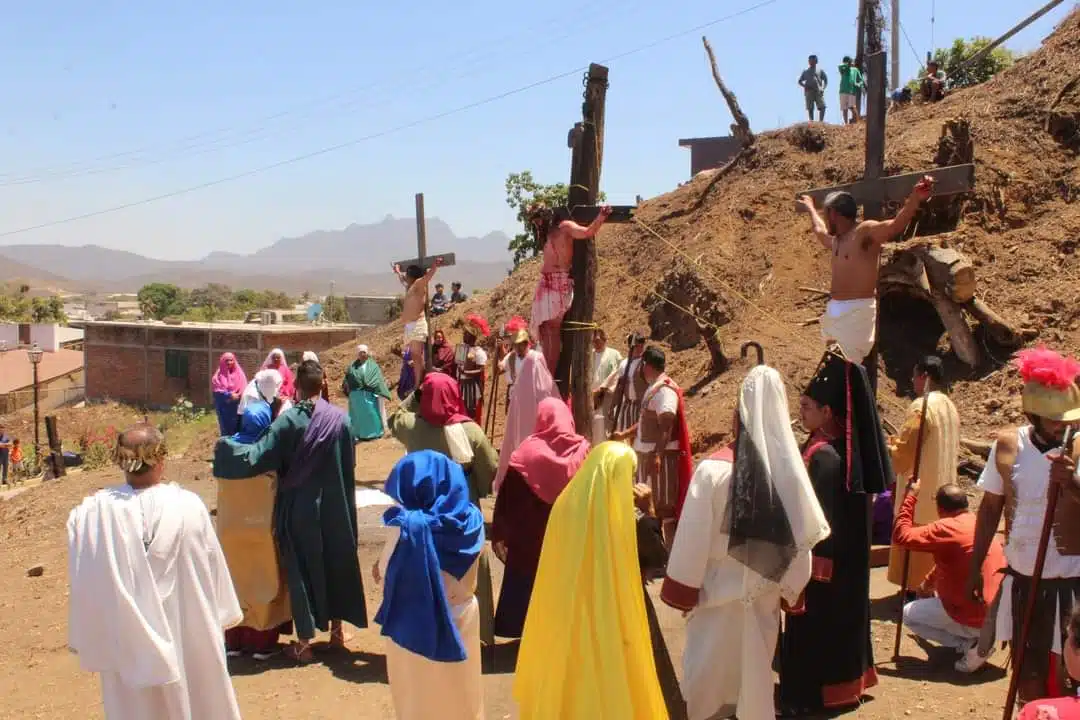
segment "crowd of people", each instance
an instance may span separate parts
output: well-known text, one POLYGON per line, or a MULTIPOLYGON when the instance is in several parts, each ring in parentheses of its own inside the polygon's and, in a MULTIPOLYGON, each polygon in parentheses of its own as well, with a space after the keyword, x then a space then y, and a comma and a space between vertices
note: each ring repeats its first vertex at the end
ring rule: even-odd
POLYGON ((297 636, 284 650, 296 663, 312 662, 315 630, 329 632, 332 646, 347 644, 344 625, 368 626, 358 549, 354 468, 357 443, 389 432, 406 450, 386 480, 386 543, 370 571, 383 596, 374 620, 385 639, 389 682, 397 718, 484 718, 480 652, 498 637, 520 640, 512 695, 524 720, 611 718, 767 719, 856 708, 877 681, 871 633, 870 558, 875 519, 883 517, 893 544, 888 577, 904 593, 903 622, 910 633, 956 652, 956 671, 976 672, 1000 642, 1009 641, 1025 716, 1049 706, 1066 718, 1080 713, 1075 697, 1074 673, 1080 671, 1080 618, 1070 613, 1080 593, 1080 478, 1065 428, 1080 421, 1080 364, 1042 347, 1017 353, 1026 425, 1000 432, 979 482, 983 498, 975 514, 957 478, 960 427, 941 357, 927 356, 914 368, 909 415, 895 436, 885 434, 864 360, 876 341, 875 265, 882 245, 896 237, 934 185, 926 178, 895 221, 858 223, 851 196, 831 194, 820 213, 808 199, 815 235, 832 253, 832 298, 822 322, 825 354, 797 401, 806 441, 796 440, 785 380, 761 358, 740 384, 727 445, 693 465, 684 394, 667 372, 667 356, 639 332, 626 337, 626 357, 594 331, 592 427, 579 429, 551 374, 559 353, 552 346, 574 290, 568 271, 573 241, 596 234, 607 213, 587 228, 558 218, 542 205, 529 210, 546 252, 530 320, 513 317, 496 337, 480 313, 464 317, 461 342, 452 346, 442 329, 429 336, 424 300, 435 269, 407 268, 401 404, 382 419, 389 388, 363 345, 343 381, 348 413, 327 402, 325 372, 315 356, 306 356, 293 371, 276 349, 249 383, 227 354, 214 381, 222 433, 213 462, 219 488, 217 532, 201 500, 164 478, 167 449, 159 431, 142 425, 120 435, 115 455, 126 482, 84 500, 68 521, 71 556, 71 643, 85 669, 101 673, 107 718, 239 718, 226 661, 228 652, 265 657, 277 650, 282 633, 297 636), (660 599, 686 615, 686 641, 678 683, 646 584, 661 579, 660 599), (507 380, 506 429, 498 452, 482 428, 490 350, 494 378, 507 380), (1040 531, 1054 486, 1061 489, 1044 566, 1037 561, 1040 531), (486 546, 506 568, 496 596, 486 546), (496 493, 491 532, 486 531, 479 501, 496 493), (1028 629, 1022 619, 1032 602, 1035 620, 1028 629), (1032 577, 1042 574, 1037 596, 1031 597, 1032 577))

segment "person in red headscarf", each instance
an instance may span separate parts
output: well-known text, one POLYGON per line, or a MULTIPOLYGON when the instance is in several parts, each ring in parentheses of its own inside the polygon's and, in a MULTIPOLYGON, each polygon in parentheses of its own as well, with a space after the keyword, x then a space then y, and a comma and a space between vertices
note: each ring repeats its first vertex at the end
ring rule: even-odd
POLYGON ((521 637, 539 562, 542 545, 552 505, 580 467, 591 448, 589 441, 576 432, 573 416, 565 403, 558 397, 548 397, 539 403, 534 431, 510 454, 508 470, 496 499, 491 536, 495 554, 506 564, 498 606, 495 615, 495 634, 500 637, 517 638, 521 637))
POLYGON ((444 373, 452 377, 456 377, 456 367, 454 353, 454 349, 447 340, 444 332, 441 329, 434 331, 431 351, 432 357, 432 370, 444 373))
MULTIPOLYGON (((409 453, 425 450, 439 451, 462 465, 468 481, 472 503, 479 505, 479 499, 490 495, 498 464, 498 457, 494 448, 479 425, 465 413, 458 381, 443 373, 434 372, 426 374, 420 387, 406 398, 398 408, 388 419, 389 430, 394 437, 404 445, 409 453)), ((494 643, 493 624, 494 605, 490 569, 486 554, 482 554, 476 594, 480 607, 482 641, 486 644, 494 643)))

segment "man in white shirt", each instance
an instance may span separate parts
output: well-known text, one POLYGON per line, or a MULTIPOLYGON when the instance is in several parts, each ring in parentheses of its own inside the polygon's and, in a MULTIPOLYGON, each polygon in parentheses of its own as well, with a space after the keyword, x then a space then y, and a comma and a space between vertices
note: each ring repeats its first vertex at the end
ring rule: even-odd
POLYGON ((681 389, 665 372, 666 358, 662 350, 656 347, 648 347, 643 353, 641 359, 641 372, 648 386, 642 397, 639 421, 623 432, 612 434, 615 439, 628 439, 633 436, 633 447, 639 457, 637 482, 648 485, 652 489, 656 510, 656 516, 661 522, 666 543, 671 547, 682 499, 693 473, 689 434, 686 422, 681 389))
POLYGON ((139 425, 119 435, 114 459, 125 472, 126 484, 101 490, 71 511, 67 526, 69 546, 69 646, 78 656, 83 670, 101 674, 104 711, 107 720, 191 720, 195 718, 241 720, 227 668, 223 630, 240 622, 243 617, 209 513, 199 496, 164 480, 166 449, 163 435, 150 425, 139 425))
POLYGON ((512 351, 506 354, 499 363, 497 371, 500 375, 506 374, 507 389, 506 394, 506 408, 508 408, 515 383, 520 374, 522 365, 529 352, 539 352, 530 349, 530 337, 527 329, 521 328, 514 334, 512 351))
POLYGON ((784 384, 776 370, 762 365, 753 369, 743 383, 737 409, 734 447, 725 448, 699 464, 691 482, 662 587, 661 600, 688 615, 681 684, 689 720, 701 720, 737 716, 741 720, 771 720, 775 719, 772 664, 779 631, 781 600, 794 607, 812 575, 811 549, 831 532, 813 489, 791 428, 784 384))
POLYGON ((1016 364, 1025 383, 1021 402, 1030 425, 1004 430, 998 435, 978 484, 984 493, 979 507, 967 591, 968 595, 986 603, 994 599, 982 597, 982 564, 1004 513, 1006 520, 1005 554, 1008 565, 1000 593, 996 638, 1018 644, 1051 486, 1057 484, 1062 490, 1052 521, 1052 530, 1023 658, 1018 685, 1020 700, 1071 695, 1077 690, 1075 681, 1065 672, 1061 649, 1067 627, 1065 620, 1080 597, 1080 480, 1075 473, 1079 442, 1066 453, 1062 446, 1067 426, 1080 424, 1080 389, 1075 382, 1080 374, 1080 363, 1041 347, 1017 352, 1016 364))

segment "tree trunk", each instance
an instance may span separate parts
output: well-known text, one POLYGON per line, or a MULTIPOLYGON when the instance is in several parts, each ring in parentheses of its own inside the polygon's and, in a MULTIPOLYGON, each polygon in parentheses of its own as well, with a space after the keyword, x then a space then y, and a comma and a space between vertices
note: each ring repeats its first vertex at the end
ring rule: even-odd
POLYGON ((703 36, 702 40, 709 60, 713 77, 729 108, 735 122, 731 127, 732 133, 744 148, 748 147, 755 142, 755 137, 752 131, 747 117, 741 108, 734 93, 730 91, 724 82, 719 72, 714 52, 707 38, 703 36))
POLYGON ((995 342, 1006 347, 1019 347, 1023 342, 1023 337, 1021 332, 1015 329, 986 305, 987 304, 978 298, 972 298, 965 306, 966 310, 982 324, 995 342))

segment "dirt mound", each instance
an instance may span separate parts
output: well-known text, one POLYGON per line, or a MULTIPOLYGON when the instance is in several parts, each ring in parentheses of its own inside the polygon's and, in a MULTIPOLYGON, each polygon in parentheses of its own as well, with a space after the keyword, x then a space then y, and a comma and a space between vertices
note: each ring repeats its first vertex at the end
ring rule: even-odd
MULTIPOLYGON (((791 405, 816 366, 823 346, 814 320, 827 299, 812 289, 828 287, 828 261, 792 202, 798 191, 854 181, 863 175, 864 126, 798 126, 758 135, 758 142, 719 180, 706 172, 672 192, 643 202, 635 223, 605 228, 598 241, 597 319, 614 341, 635 330, 652 326, 653 340, 669 348, 671 373, 684 388, 696 387, 687 407, 698 453, 725 439, 737 387, 744 374, 740 363, 708 382, 709 354, 702 342, 690 343, 691 326, 676 321, 677 311, 658 313, 657 305, 676 300, 677 278, 694 277, 684 294, 715 298, 716 305, 696 310, 718 326, 730 356, 748 339, 762 343, 768 361, 788 379, 791 405)), ((937 105, 911 104, 888 115, 886 173, 893 174, 970 161, 976 164, 976 190, 962 199, 931 202, 916 221, 918 235, 944 233, 949 245, 970 258, 975 266, 978 296, 1014 326, 1026 328, 1035 340, 1076 355, 1080 349, 1080 266, 1075 255, 1080 232, 1080 173, 1076 159, 1076 114, 1080 101, 1075 59, 1080 51, 1080 12, 1075 12, 1033 53, 988 83, 952 94, 937 105)), ((974 372, 953 358, 940 321, 928 305, 897 298, 882 303, 882 408, 887 419, 898 425, 906 409, 912 364, 921 352, 944 349, 966 437, 985 437, 996 428, 1019 420, 1019 378, 1007 364, 1008 353, 977 333, 985 360, 974 372)), ((454 328, 465 312, 481 311, 495 324, 527 311, 540 266, 536 261, 525 264, 495 290, 438 319, 439 327, 454 328)), ((365 336, 392 382, 399 372, 400 323, 390 324, 365 336)), ((351 358, 352 348, 325 353, 332 368, 351 358)))

